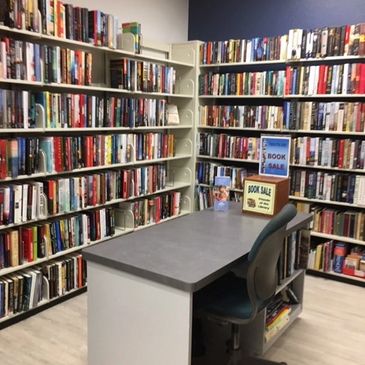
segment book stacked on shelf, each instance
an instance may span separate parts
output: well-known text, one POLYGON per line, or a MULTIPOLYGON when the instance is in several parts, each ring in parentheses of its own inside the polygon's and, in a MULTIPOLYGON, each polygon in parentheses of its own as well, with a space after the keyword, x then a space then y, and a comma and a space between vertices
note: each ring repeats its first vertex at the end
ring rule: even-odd
POLYGON ((33 82, 33 81, 49 83, 81 85, 90 85, 92 82, 92 53, 64 48, 57 46, 44 45, 11 39, 6 37, 1 40, 0 49, 0 78, 7 79, 23 80, 33 82))
POLYGON ((175 92, 176 74, 176 70, 170 66, 143 61, 137 61, 130 59, 122 59, 118 60, 110 60, 110 71, 111 87, 133 91, 167 93, 172 94, 175 92))
POLYGON ((38 260, 72 248, 82 246, 98 240, 113 236, 115 234, 114 211, 112 208, 104 208, 99 210, 87 212, 87 213, 50 222, 0 232, 0 269, 10 267, 14 267, 38 260))
POLYGON ((328 201, 347 203, 363 206, 365 205, 365 192, 364 190, 365 176, 360 175, 333 173, 325 173, 320 171, 300 170, 295 169, 291 176, 291 195, 298 197, 328 201))
POLYGON ((85 94, 57 93, 47 91, 39 92, 1 89, 0 94, 0 128, 65 128, 87 128, 110 127, 123 127, 130 128, 150 126, 167 126, 167 101, 163 99, 134 98, 109 95, 105 97, 85 94))
POLYGON ((365 233, 364 229, 365 221, 365 213, 360 211, 347 211, 325 208, 316 207, 312 209, 314 214, 313 227, 313 231, 328 234, 352 238, 363 241, 365 240, 365 233))
POLYGON ((199 76, 199 91, 200 95, 224 96, 234 95, 239 96, 245 95, 260 96, 281 96, 284 94, 285 82, 285 71, 282 70, 278 71, 269 70, 271 71, 255 72, 231 73, 214 73, 210 72, 199 76))
POLYGON ((106 100, 106 112, 105 127, 127 127, 134 128, 136 127, 167 126, 167 101, 164 99, 131 98, 129 98, 115 96, 109 96, 106 100))
POLYGON ((0 89, 0 128, 19 128, 21 129, 36 128, 36 104, 35 93, 23 90, 14 90, 0 89))
POLYGON ((231 178, 231 183, 230 188, 233 189, 243 190, 243 182, 246 177, 257 173, 257 171, 249 170, 242 168, 221 165, 209 162, 201 162, 197 162, 197 179, 199 184, 211 185, 212 186, 214 185, 215 177, 218 176, 227 176, 231 178))
POLYGON ((300 230, 293 233, 285 238, 283 243, 282 252, 278 264, 278 284, 280 284, 287 278, 291 277, 296 270, 302 269, 306 269, 308 260, 309 240, 309 231, 305 230, 300 230))
POLYGON ((96 46, 104 46, 112 48, 116 48, 117 42, 117 35, 120 27, 120 23, 117 17, 104 13, 98 10, 91 11, 86 8, 75 6, 71 4, 64 3, 58 0, 41 0, 37 1, 27 0, 20 2, 16 0, 9 0, 2 4, 5 8, 1 10, 0 23, 9 27, 24 30, 32 31, 55 37, 90 43, 96 46))
POLYGON ((274 338, 288 323, 292 312, 294 307, 299 304, 299 300, 297 296, 292 288, 288 286, 284 291, 277 294, 274 299, 270 302, 266 308, 265 328, 264 337, 266 342, 268 342, 274 338))
POLYGON ((285 84, 285 95, 342 95, 365 94, 365 64, 359 63, 346 64, 336 65, 322 65, 300 66, 289 66, 286 69, 285 84))
POLYGON ((283 108, 278 106, 270 105, 249 106, 243 105, 200 105, 200 118, 199 125, 202 126, 240 128, 271 129, 281 129, 283 122, 283 108))
POLYGON ((45 128, 84 128, 88 127, 92 128, 99 127, 104 127, 104 106, 105 102, 103 97, 84 94, 54 93, 46 91, 35 93, 35 103, 41 106, 44 112, 45 128))
POLYGON ((91 85, 92 81, 92 55, 91 53, 78 50, 73 50, 56 46, 44 45, 42 50, 43 54, 44 68, 44 82, 47 83, 67 84, 80 85, 91 85))
POLYGON ((365 103, 359 102, 300 102, 290 101, 284 103, 284 127, 291 130, 322 131, 355 132, 365 132, 365 103))
POLYGON ((42 58, 44 50, 42 45, 14 39, 7 37, 3 37, 0 42, 0 79, 13 79, 29 81, 37 81, 39 82, 43 80, 42 69, 43 71, 42 58))
POLYGON ((314 270, 329 273, 343 274, 347 275, 360 277, 365 279, 365 252, 364 247, 360 246, 352 245, 340 242, 336 242, 331 240, 319 244, 310 251, 309 258, 308 268, 314 270))
POLYGON ((304 136, 304 137, 293 138, 292 145, 293 150, 292 157, 292 163, 295 164, 328 167, 335 167, 341 169, 364 169, 365 155, 365 140, 342 139, 313 137, 304 136))
POLYGON ((41 140, 40 145, 46 156, 46 171, 50 173, 55 172, 71 171, 80 168, 100 166, 128 163, 136 161, 173 157, 175 154, 175 138, 173 134, 159 133, 147 133, 145 134, 95 135, 91 136, 67 137, 46 137, 41 140))
POLYGON ((289 30, 287 52, 289 61, 291 59, 319 58, 342 56, 361 56, 365 55, 365 42, 364 38, 365 34, 365 23, 360 23, 360 24, 337 26, 339 27, 326 27, 309 30, 297 29, 293 29, 289 30))
POLYGON ((259 157, 260 139, 253 137, 245 137, 233 136, 225 134, 199 133, 199 155, 222 158, 231 158, 244 160, 257 161, 259 157))
POLYGON ((141 45, 142 35, 141 28, 141 24, 137 22, 131 22, 127 23, 123 23, 122 26, 122 33, 124 34, 128 33, 133 34, 134 38, 134 50, 137 54, 141 53, 141 45))
POLYGON ((153 197, 135 201, 134 203, 121 204, 122 211, 128 210, 132 211, 134 219, 134 228, 136 228, 159 223, 163 220, 168 218, 177 216, 180 214, 181 210, 180 202, 181 198, 181 192, 170 192, 168 193, 153 197))
POLYGON ((40 168, 40 156, 39 152, 40 142, 40 138, 29 138, 17 137, 19 138, 5 139, 0 139, 0 180, 9 177, 15 178, 20 175, 30 175, 39 172, 40 168))
POLYGON ((5 276, 0 279, 0 318, 9 317, 29 310, 46 303, 52 299, 60 297, 76 289, 80 289, 86 285, 86 264, 81 255, 71 255, 67 256, 62 260, 50 262, 41 266, 37 266, 32 269, 21 271, 15 274, 5 276))
POLYGON ((203 43, 200 47, 200 64, 238 63, 251 62, 259 61, 286 60, 287 54, 287 35, 282 36, 270 37, 258 37, 250 39, 232 39, 225 41, 212 41, 203 43))

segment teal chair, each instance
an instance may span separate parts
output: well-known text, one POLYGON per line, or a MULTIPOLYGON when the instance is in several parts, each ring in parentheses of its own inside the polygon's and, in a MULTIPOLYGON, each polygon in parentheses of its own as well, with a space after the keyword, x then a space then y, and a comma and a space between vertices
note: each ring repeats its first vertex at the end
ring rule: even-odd
POLYGON ((281 211, 268 222, 257 238, 248 256, 247 271, 244 278, 239 277, 231 273, 226 275, 199 291, 194 299, 194 308, 198 313, 202 312, 208 316, 221 322, 231 324, 230 355, 229 365, 261 365, 278 364, 271 361, 252 358, 243 358, 240 349, 240 326, 248 323, 255 319, 256 315, 266 307, 274 297, 278 281, 277 266, 282 247, 287 225, 296 215, 296 208, 291 204, 286 204, 281 211))

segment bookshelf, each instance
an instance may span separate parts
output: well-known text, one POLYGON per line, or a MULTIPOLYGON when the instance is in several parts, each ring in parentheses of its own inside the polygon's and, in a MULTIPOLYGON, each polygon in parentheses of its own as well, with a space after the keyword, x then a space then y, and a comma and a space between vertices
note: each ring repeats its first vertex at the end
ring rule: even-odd
MULTIPOLYGON (((211 191, 215 174, 228 174, 234 179, 231 191, 233 200, 238 200, 242 194, 242 180, 248 175, 258 173, 258 160, 249 158, 233 156, 241 147, 232 137, 226 145, 222 135, 234 137, 247 137, 249 142, 263 134, 291 135, 293 139, 309 138, 334 141, 333 148, 335 156, 346 157, 350 165, 339 164, 338 159, 328 163, 318 163, 318 150, 313 150, 315 161, 310 161, 313 155, 305 156, 307 163, 301 163, 293 159, 296 146, 293 146, 292 162, 290 167, 292 180, 295 172, 305 174, 298 190, 291 188, 290 199, 298 205, 298 209, 308 212, 312 209, 331 209, 359 213, 363 213, 365 205, 360 201, 356 201, 351 197, 339 197, 335 189, 331 196, 316 190, 316 186, 309 185, 315 191, 308 195, 308 179, 318 175, 317 182, 322 181, 324 175, 330 175, 334 179, 353 179, 357 187, 356 197, 364 195, 358 188, 365 171, 357 162, 363 160, 353 150, 360 152, 360 147, 353 147, 350 153, 334 149, 340 141, 345 139, 358 146, 364 144, 364 133, 362 105, 365 101, 364 79, 365 71, 356 73, 356 69, 363 70, 365 61, 365 51, 363 41, 347 43, 345 49, 338 38, 333 38, 325 45, 321 43, 321 36, 317 37, 316 44, 300 43, 307 35, 306 31, 290 30, 288 34, 278 37, 276 42, 270 38, 255 38, 251 40, 235 40, 201 43, 199 100, 200 112, 198 127, 199 135, 214 135, 209 141, 215 140, 222 145, 220 153, 205 140, 198 139, 199 144, 208 146, 204 153, 197 154, 197 176, 198 204, 202 209, 212 203, 211 191), (265 106, 282 108, 283 114, 277 117, 278 126, 272 129, 261 113, 254 109, 265 106), (279 75, 280 70, 284 72, 284 88, 281 84, 268 85, 266 81, 273 75, 279 75), (334 78, 325 78, 327 71, 337 73, 334 78), (300 33, 298 45, 292 35, 296 32, 300 33), (343 76, 346 70, 352 70, 346 82, 343 76), (341 47, 335 50, 334 45, 336 41, 341 47), (358 77, 355 85, 354 74, 358 77), (312 80, 306 79, 308 74, 312 80)), ((314 250, 319 243, 331 240, 348 244, 348 248, 364 246, 365 240, 312 230, 311 234, 312 244, 310 249, 314 250)), ((308 273, 320 274, 334 280, 344 279, 357 285, 365 283, 365 279, 353 276, 309 268, 308 273)), ((364 24, 357 26, 347 26, 346 32, 364 33, 364 24)))
MULTIPOLYGON (((35 148, 36 169, 26 174, 9 172, 7 167, 12 165, 9 159, 0 179, 0 204, 4 204, 3 197, 14 196, 16 190, 34 189, 44 203, 36 202, 33 196, 21 194, 19 204, 28 199, 23 210, 15 212, 15 206, 10 209, 11 218, 0 216, 0 293, 10 292, 17 301, 17 305, 4 304, 0 299, 0 327, 7 326, 86 290, 86 265, 80 264, 82 249, 118 237, 189 214, 194 208, 196 99, 198 42, 167 44, 143 40, 140 53, 134 53, 134 38, 129 34, 122 35, 123 49, 98 45, 39 32, 0 25, 1 39, 19 41, 18 45, 38 44, 40 48, 48 46, 60 52, 92 54, 91 84, 75 84, 60 82, 49 82, 45 79, 46 61, 42 56, 35 66, 41 71, 39 81, 0 76, 0 100, 0 113, 5 113, 1 102, 8 101, 13 114, 18 107, 27 111, 29 125, 0 122, 0 142, 19 141, 35 148), (166 74, 165 85, 169 81, 175 86, 171 92, 140 89, 136 82, 127 89, 112 87, 110 64, 123 59, 134 65, 140 64, 166 74), (53 263, 58 267, 57 275, 83 275, 83 282, 75 282, 67 288, 60 286, 55 296, 51 296, 50 277, 53 263), (177 105, 180 123, 176 125, 167 123, 166 104, 177 105), (63 153, 57 155, 54 149, 51 154, 41 146, 41 141, 48 140, 54 143, 58 137, 61 142, 63 153), (71 197, 66 209, 51 211, 50 199, 60 200, 62 196, 71 197), (76 163, 56 169, 54 164, 57 159, 69 164, 73 151, 79 151, 76 163), (13 288, 19 285, 30 295, 28 306, 24 308, 27 298, 20 300, 13 288), (134 206, 145 206, 143 220, 136 222, 134 206), (89 137, 93 144, 67 147, 67 143, 86 141, 89 137), (48 186, 53 181, 57 186, 57 195, 52 197, 48 186), (23 236, 24 231, 33 232, 33 241, 27 241, 23 236), (69 100, 71 113, 59 104, 65 100, 69 100), (68 195, 62 195, 61 182, 67 184, 68 195), (91 152, 90 164, 80 161, 88 156, 91 152), (43 282, 45 290, 39 291, 37 285, 43 282), (19 279, 27 281, 28 288, 19 283, 19 279), (22 101, 17 104, 11 102, 20 96, 22 101), (43 102, 48 94, 52 103, 43 102), (77 126, 70 125, 73 118, 78 122, 77 126), (120 141, 130 138, 127 145, 120 141), (74 109, 80 100, 80 109, 74 109), (174 72, 175 82, 169 72, 174 72), (129 152, 117 152, 119 148, 129 152), (54 166, 49 170, 50 160, 54 166)), ((27 152, 18 148, 19 160, 27 156, 27 152)), ((163 86, 160 78, 155 74, 156 87, 163 86)), ((9 147, 5 147, 6 155, 1 155, 1 160, 9 157, 9 147)), ((28 122, 19 117, 22 124, 28 122)))

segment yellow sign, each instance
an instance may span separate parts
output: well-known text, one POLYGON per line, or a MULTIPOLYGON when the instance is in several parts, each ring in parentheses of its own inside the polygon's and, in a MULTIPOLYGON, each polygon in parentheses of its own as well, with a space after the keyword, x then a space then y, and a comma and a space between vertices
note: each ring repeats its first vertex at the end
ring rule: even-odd
POLYGON ((267 183, 255 181, 245 180, 243 204, 243 210, 263 214, 272 215, 274 214, 275 202, 275 197, 276 185, 274 184, 267 183))

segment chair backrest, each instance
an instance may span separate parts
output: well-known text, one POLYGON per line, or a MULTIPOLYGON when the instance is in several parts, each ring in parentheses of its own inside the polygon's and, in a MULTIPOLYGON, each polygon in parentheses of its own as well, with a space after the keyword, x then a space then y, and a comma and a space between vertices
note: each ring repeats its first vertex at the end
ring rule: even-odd
POLYGON ((248 256, 247 283, 247 289, 253 309, 252 318, 256 316, 256 313, 266 306, 275 294, 278 280, 277 264, 282 250, 282 246, 285 234, 287 223, 295 217, 297 212, 293 204, 286 204, 278 214, 271 219, 258 236, 248 256))

